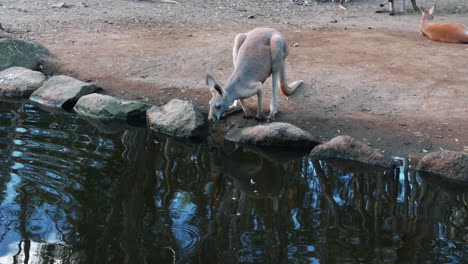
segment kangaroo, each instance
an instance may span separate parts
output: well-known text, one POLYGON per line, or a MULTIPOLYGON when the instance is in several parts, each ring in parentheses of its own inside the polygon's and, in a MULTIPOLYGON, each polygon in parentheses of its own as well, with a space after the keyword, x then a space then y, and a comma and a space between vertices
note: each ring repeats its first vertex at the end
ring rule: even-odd
POLYGON ((257 95, 258 103, 256 120, 263 120, 263 106, 262 101, 264 92, 263 91, 262 85, 269 76, 272 75, 272 97, 270 107, 270 112, 267 121, 274 121, 278 110, 278 83, 279 83, 282 93, 289 97, 297 88, 303 85, 303 80, 297 81, 289 85, 287 84, 285 59, 288 54, 288 48, 286 40, 277 30, 269 28, 257 28, 245 33, 238 34, 235 38, 233 49, 233 57, 234 69, 223 89, 212 76, 207 75, 206 82, 212 94, 212 98, 209 103, 210 108, 208 117, 210 121, 219 120, 224 112, 235 107, 239 103, 243 110, 244 114, 244 118, 252 118, 251 111, 244 105, 244 99, 257 95))
MULTIPOLYGON (((386 5, 388 2, 389 6, 389 9, 390 15, 394 15, 395 13, 395 8, 394 1, 396 0, 386 0, 384 3, 380 4, 380 7, 382 7, 386 5)), ((401 0, 401 7, 400 12, 405 13, 406 11, 406 0, 401 0)), ((414 11, 418 11, 418 7, 416 3, 416 0, 411 0, 411 3, 414 11)))
POLYGON ((444 42, 449 43, 457 43, 468 44, 468 29, 465 25, 457 23, 432 23, 433 17, 432 15, 435 9, 436 5, 434 5, 428 12, 421 8, 422 16, 420 23, 420 34, 434 41, 444 42))

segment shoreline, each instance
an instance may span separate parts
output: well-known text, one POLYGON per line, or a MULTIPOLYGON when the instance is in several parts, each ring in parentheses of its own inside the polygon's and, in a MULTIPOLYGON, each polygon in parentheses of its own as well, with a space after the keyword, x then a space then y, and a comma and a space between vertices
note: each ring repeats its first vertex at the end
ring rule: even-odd
MULTIPOLYGON (((47 47, 58 59, 53 66, 58 72, 86 81, 93 81, 105 89, 105 93, 119 98, 161 105, 174 98, 193 101, 206 113, 211 94, 203 82, 208 72, 223 84, 232 70, 231 52, 233 39, 236 34, 260 26, 276 27, 286 36, 290 49, 287 72, 289 82, 299 79, 306 81, 306 86, 288 98, 280 95, 278 121, 291 123, 326 141, 338 135, 349 135, 392 156, 422 157, 429 152, 441 150, 468 151, 468 107, 464 101, 467 97, 468 71, 464 62, 468 61, 468 45, 450 45, 432 42, 419 35, 417 28, 420 14, 409 11, 404 15, 374 14, 379 5, 371 1, 350 2, 345 12, 332 3, 314 4, 307 6, 300 6, 284 2, 258 3, 240 1, 235 4, 200 1, 178 1, 181 5, 131 1, 123 1, 116 6, 110 1, 89 0, 86 7, 72 1, 69 8, 52 8, 53 1, 49 0, 33 5, 25 0, 4 2, 4 8, 0 8, 1 22, 14 38, 37 41, 47 47), (16 20, 19 6, 28 9, 16 20)), ((456 21, 468 24, 468 2, 452 0, 443 5, 440 12, 435 14, 435 20, 456 21)), ((221 127, 254 125, 258 122, 242 120, 242 114, 235 114, 220 123, 221 127)), ((263 105, 269 106, 270 80, 265 83, 266 98, 263 105)), ((256 98, 248 100, 248 105, 255 110, 256 98)))

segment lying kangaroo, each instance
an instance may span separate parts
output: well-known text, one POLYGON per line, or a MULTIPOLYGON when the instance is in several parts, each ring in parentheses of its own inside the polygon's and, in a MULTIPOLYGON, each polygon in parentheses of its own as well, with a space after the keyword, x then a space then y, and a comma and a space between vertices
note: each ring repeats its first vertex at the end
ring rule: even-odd
POLYGON ((434 5, 428 12, 421 8, 422 16, 420 23, 420 33, 425 36, 434 41, 437 41, 449 43, 461 43, 468 44, 468 29, 465 25, 457 23, 432 23, 433 17, 432 15, 434 11, 436 6, 434 5))
POLYGON ((257 95, 258 103, 256 119, 263 120, 263 107, 262 105, 263 91, 262 85, 269 76, 272 75, 272 96, 269 116, 267 121, 274 121, 276 113, 278 112, 278 80, 283 94, 290 95, 304 82, 301 80, 288 85, 286 80, 285 59, 288 54, 288 49, 286 40, 279 32, 274 29, 268 28, 257 28, 245 33, 238 34, 235 38, 233 50, 233 54, 234 70, 223 89, 209 74, 207 77, 206 82, 213 96, 210 102, 209 121, 219 120, 224 112, 240 104, 244 112, 244 118, 251 118, 251 111, 244 105, 244 99, 257 95))
MULTIPOLYGON (((395 8, 394 1, 396 0, 386 0, 384 3, 380 4, 380 8, 381 7, 385 6, 385 4, 389 3, 389 9, 390 15, 394 15, 395 13, 395 8)), ((406 11, 406 0, 401 0, 401 7, 400 12, 405 13, 406 11)), ((418 7, 416 3, 416 0, 411 0, 412 6, 414 11, 418 11, 418 7)))

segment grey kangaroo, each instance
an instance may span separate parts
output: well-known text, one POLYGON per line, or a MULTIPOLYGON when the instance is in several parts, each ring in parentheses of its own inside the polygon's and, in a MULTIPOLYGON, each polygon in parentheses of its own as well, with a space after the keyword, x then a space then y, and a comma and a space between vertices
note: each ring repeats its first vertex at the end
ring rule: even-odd
POLYGON ((274 121, 278 110, 278 83, 283 94, 290 95, 299 87, 303 85, 303 81, 301 80, 288 85, 286 80, 285 59, 288 54, 288 48, 286 40, 277 30, 269 28, 257 28, 245 33, 238 34, 235 38, 233 50, 233 55, 234 69, 224 88, 219 85, 209 74, 205 80, 212 94, 212 98, 209 103, 210 104, 209 121, 219 120, 223 113, 235 107, 239 104, 243 108, 245 118, 252 118, 251 111, 244 105, 244 99, 257 95, 258 103, 256 119, 261 120, 264 118, 262 100, 264 94, 262 85, 269 76, 272 75, 272 97, 270 107, 270 112, 267 121, 274 121))
MULTIPOLYGON (((395 13, 395 8, 394 1, 396 0, 386 0, 384 3, 380 4, 380 8, 381 7, 385 6, 385 4, 389 3, 389 7, 390 15, 394 15, 395 13)), ((400 11, 403 13, 407 12, 406 11, 406 0, 401 0, 401 7, 400 11)), ((411 0, 411 2, 414 11, 418 11, 419 8, 418 7, 416 3, 416 0, 411 0)))

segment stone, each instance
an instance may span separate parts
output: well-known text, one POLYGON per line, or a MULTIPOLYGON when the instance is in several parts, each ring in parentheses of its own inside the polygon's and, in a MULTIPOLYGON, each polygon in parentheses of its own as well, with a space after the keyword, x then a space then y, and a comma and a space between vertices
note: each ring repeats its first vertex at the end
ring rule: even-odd
POLYGON ((64 2, 59 2, 61 3, 53 4, 50 6, 53 8, 68 8, 72 7, 71 5, 67 4, 64 2))
POLYGON ((27 42, 21 40, 17 40, 6 38, 2 38, 0 41, 0 71, 8 68, 17 66, 27 68, 33 70, 39 70, 41 65, 51 56, 49 51, 44 47, 40 44, 27 42))
MULTIPOLYGON (((11 35, 7 32, 5 31, 0 28, 0 39, 5 38, 11 38, 11 35)), ((0 25, 1 27, 1 23, 0 25)))
POLYGON ((191 138, 204 136, 207 132, 207 121, 206 117, 194 103, 177 99, 173 99, 162 107, 156 107, 154 106, 147 111, 147 122, 151 130, 161 133, 173 136, 187 138, 191 138))
POLYGON ((33 71, 29 69, 21 67, 12 67, 0 72, 0 98, 13 99, 20 99, 27 98, 45 82, 46 78, 42 73, 37 71, 33 71))
POLYGON ((434 174, 440 175, 443 179, 454 182, 458 182, 468 184, 468 153, 444 150, 442 151, 430 153, 424 156, 420 161, 417 167, 417 170, 434 174))
POLYGON ((31 95, 30 100, 37 103, 44 105, 50 108, 62 108, 66 110, 71 110, 74 106, 77 101, 83 96, 94 92, 99 89, 96 85, 89 83, 83 82, 68 76, 62 75, 58 75, 60 76, 55 76, 46 81, 44 84, 31 95))
POLYGON ((357 140, 349 136, 338 136, 327 142, 316 147, 311 151, 310 156, 319 158, 336 159, 348 160, 352 161, 356 161, 370 165, 374 166, 389 167, 394 167, 396 164, 392 158, 386 157, 377 150, 370 147, 364 143, 357 140))
POLYGON ((299 128, 291 124, 279 122, 272 122, 274 123, 265 124, 244 128, 235 128, 231 130, 226 134, 225 139, 232 142, 250 144, 259 146, 278 147, 305 147, 303 148, 312 147, 321 143, 313 137, 310 133, 299 128))
POLYGON ((75 112, 80 115, 101 120, 125 120, 125 121, 141 123, 146 120, 146 112, 150 107, 150 106, 141 102, 124 100, 116 98, 111 96, 94 93, 82 97, 79 99, 74 108, 75 112))

